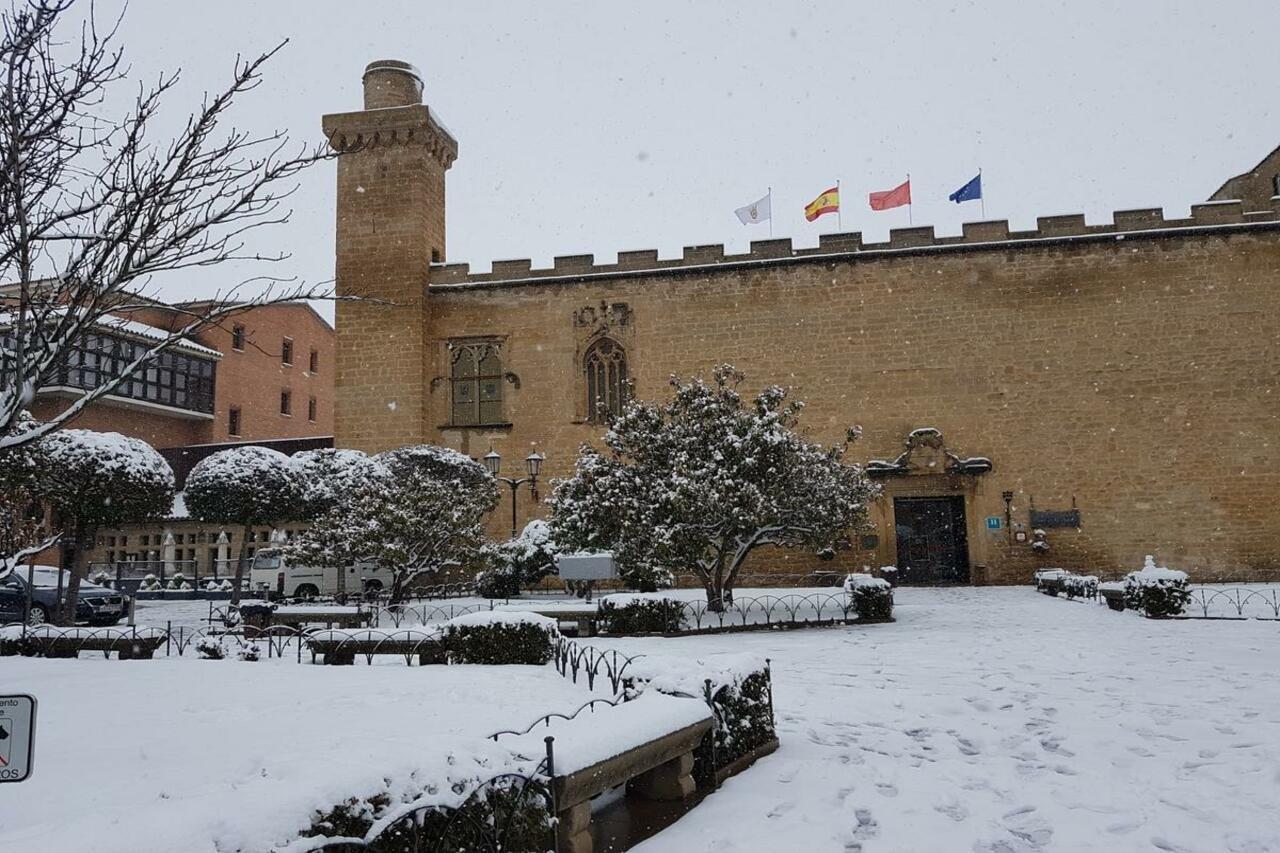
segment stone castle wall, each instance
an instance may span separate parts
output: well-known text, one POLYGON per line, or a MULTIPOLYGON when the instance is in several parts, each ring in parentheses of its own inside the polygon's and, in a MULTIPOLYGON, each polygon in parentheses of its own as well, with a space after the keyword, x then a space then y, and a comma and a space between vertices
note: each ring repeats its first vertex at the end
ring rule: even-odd
MULTIPOLYGON (((638 397, 662 399, 669 374, 706 373, 716 362, 732 362, 747 373, 752 386, 780 383, 808 402, 803 422, 814 439, 832 444, 854 423, 866 431, 852 453, 861 460, 895 458, 911 430, 933 426, 959 456, 989 456, 995 469, 983 475, 889 477, 886 495, 965 494, 970 553, 977 580, 1021 582, 1042 565, 1109 571, 1140 566, 1143 554, 1155 553, 1171 565, 1225 574, 1280 569, 1280 412, 1276 404, 1280 343, 1272 318, 1280 314, 1280 230, 1275 215, 1246 217, 1235 205, 1197 206, 1196 219, 1152 232, 1121 214, 1116 227, 1068 228, 1089 239, 1047 239, 1055 221, 1043 219, 1038 237, 1000 243, 987 239, 847 252, 716 262, 717 250, 687 250, 681 264, 657 269, 649 257, 634 271, 558 263, 554 277, 497 266, 492 274, 460 278, 456 268, 433 268, 427 302, 428 395, 424 435, 477 457, 495 447, 512 466, 535 447, 546 454, 551 477, 569 474, 580 442, 599 440, 600 427, 582 422, 585 400, 580 371, 583 331, 576 321, 583 310, 625 303, 629 326, 611 331, 626 347, 638 397), (504 368, 516 376, 503 388, 509 429, 449 429, 446 341, 471 335, 503 338, 504 368), (1004 517, 1004 490, 1014 491, 1011 520, 1029 527, 1029 509, 1080 508, 1080 529, 1051 529, 1046 556, 985 527, 986 517, 1004 517)), ((879 538, 874 548, 841 554, 834 566, 807 555, 760 554, 749 569, 757 572, 826 570, 895 563, 892 499, 885 499, 873 513, 879 538)), ((496 534, 508 525, 505 503, 494 524, 496 534)), ((522 492, 522 517, 535 512, 522 492)))

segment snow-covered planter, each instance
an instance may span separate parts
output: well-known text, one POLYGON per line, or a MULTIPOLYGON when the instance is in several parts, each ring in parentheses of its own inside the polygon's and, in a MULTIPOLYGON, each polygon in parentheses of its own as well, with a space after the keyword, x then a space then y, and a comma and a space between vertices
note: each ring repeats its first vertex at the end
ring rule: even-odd
POLYGON ((100 570, 90 578, 91 582, 99 586, 110 588, 114 581, 114 579, 110 574, 103 570, 100 570))
POLYGON ((148 592, 159 591, 163 588, 158 579, 154 574, 147 574, 138 588, 141 591, 148 592))
POLYGON ((599 601, 597 615, 597 628, 602 634, 621 635, 656 633, 676 633, 683 627, 684 604, 681 600, 659 593, 606 595, 599 601))
POLYGON ((1068 570, 1060 568, 1050 568, 1036 571, 1034 575, 1035 586, 1038 591, 1055 597, 1062 589, 1062 579, 1070 574, 1068 570))
POLYGON ((693 775, 699 786, 709 786, 741 769, 751 760, 776 748, 777 738, 773 715, 771 679, 768 662, 753 655, 743 654, 691 661, 687 658, 655 655, 637 658, 629 665, 624 682, 625 693, 630 699, 650 689, 673 695, 700 697, 709 702, 715 717, 714 738, 705 739, 694 754, 693 775))
POLYGON ((1125 581, 1125 603, 1128 608, 1140 611, 1149 617, 1157 618, 1181 615, 1190 598, 1189 579, 1185 572, 1156 566, 1153 556, 1147 554, 1142 570, 1129 573, 1125 581))
POLYGON ((552 658, 554 641, 560 634, 555 620, 538 614, 509 611, 486 611, 454 617, 443 624, 444 641, 449 663, 500 665, 511 664, 544 665, 552 658))
POLYGON ((869 622, 892 621, 893 590, 889 581, 863 573, 849 573, 844 582, 844 590, 848 594, 850 607, 857 615, 858 621, 869 622))

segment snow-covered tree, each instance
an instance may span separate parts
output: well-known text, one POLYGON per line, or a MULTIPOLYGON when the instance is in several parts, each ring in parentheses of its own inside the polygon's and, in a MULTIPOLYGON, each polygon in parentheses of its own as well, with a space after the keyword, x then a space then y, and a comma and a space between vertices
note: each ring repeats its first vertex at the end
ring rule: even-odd
POLYGON ((661 582, 677 572, 694 571, 704 583, 710 608, 719 609, 730 602, 738 572, 749 554, 763 546, 820 549, 837 545, 865 523, 868 502, 877 491, 859 466, 842 461, 848 444, 828 449, 805 441, 795 432, 803 403, 788 400, 785 389, 768 386, 753 400, 745 402, 737 389, 744 377, 728 364, 715 369, 713 382, 671 380, 674 398, 663 406, 633 400, 613 422, 604 438, 605 452, 584 445, 573 477, 558 483, 551 501, 551 532, 562 551, 612 549, 622 569, 638 581, 661 582))
MULTIPOLYGON (((37 476, 41 459, 39 442, 30 442, 0 450, 0 577, 28 557, 56 544, 58 535, 45 529, 43 508, 39 505, 37 476)), ((12 431, 26 433, 35 428, 36 424, 29 414, 23 413, 12 426, 12 431)))
POLYGON ((11 287, 0 302, 0 447, 33 441, 60 428, 180 340, 255 305, 328 296, 327 288, 279 284, 251 297, 235 286, 204 302, 174 309, 174 323, 119 370, 26 433, 10 429, 18 415, 29 408, 41 386, 51 383, 87 334, 154 306, 151 297, 169 272, 230 261, 281 261, 288 256, 244 251, 243 239, 252 229, 288 220, 285 202, 301 169, 331 155, 324 147, 300 146, 291 152, 282 132, 255 132, 225 126, 231 105, 260 84, 263 66, 280 47, 248 60, 236 58, 226 87, 208 92, 183 121, 160 116, 179 78, 173 73, 141 85, 129 79, 129 66, 116 40, 118 21, 99 30, 91 3, 73 7, 73 0, 16 0, 0 13, 0 281, 11 287))
POLYGON ((299 474, 302 491, 300 518, 309 519, 319 518, 329 512, 347 492, 373 473, 374 464, 368 455, 359 450, 349 449, 324 448, 296 453, 290 457, 299 474))
POLYGON ((249 536, 252 528, 300 517, 303 499, 303 490, 298 469, 287 455, 267 448, 248 445, 230 448, 211 455, 198 463, 189 473, 184 490, 186 506, 192 517, 202 521, 240 526, 243 533, 236 567, 231 603, 238 604, 245 571, 249 536))
POLYGON ((77 429, 64 429, 44 437, 39 443, 40 465, 35 493, 51 508, 54 522, 61 532, 61 569, 69 573, 59 619, 62 624, 74 624, 84 553, 91 547, 97 527, 112 527, 164 517, 171 509, 174 490, 174 474, 166 460, 144 441, 114 433, 102 433, 77 429))
POLYGON ((295 560, 326 565, 345 565, 355 562, 372 564, 392 572, 391 601, 400 601, 409 580, 422 573, 431 573, 474 562, 484 542, 483 518, 497 505, 496 482, 482 465, 453 450, 425 445, 391 450, 373 457, 373 467, 359 478, 350 491, 340 497, 336 505, 288 546, 295 560))

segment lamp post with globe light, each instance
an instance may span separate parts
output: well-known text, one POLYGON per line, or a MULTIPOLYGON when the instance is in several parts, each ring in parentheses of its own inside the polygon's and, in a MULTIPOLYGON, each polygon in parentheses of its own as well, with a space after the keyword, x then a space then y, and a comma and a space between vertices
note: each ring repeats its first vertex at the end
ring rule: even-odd
POLYGON ((516 478, 499 476, 501 468, 501 455, 496 451, 491 449, 482 459, 484 466, 495 479, 511 486, 511 507, 512 511, 511 530, 511 536, 513 540, 517 535, 517 493, 519 486, 527 482, 530 486, 531 494, 535 501, 538 499, 537 480, 545 457, 536 451, 524 459, 528 476, 516 478))

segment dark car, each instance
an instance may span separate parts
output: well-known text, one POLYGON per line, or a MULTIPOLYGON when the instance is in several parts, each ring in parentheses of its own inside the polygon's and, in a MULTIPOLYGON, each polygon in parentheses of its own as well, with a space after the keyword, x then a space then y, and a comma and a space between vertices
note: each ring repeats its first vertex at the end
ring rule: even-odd
MULTIPOLYGON (((125 596, 111 589, 82 580, 77 601, 76 622, 94 625, 114 625, 125 615, 125 596)), ((56 611, 59 588, 57 568, 37 565, 34 570, 29 624, 37 624, 49 621, 56 611)), ((27 593, 27 567, 21 566, 0 579, 0 624, 22 621, 27 593)), ((65 591, 68 575, 63 573, 62 586, 65 591)))

